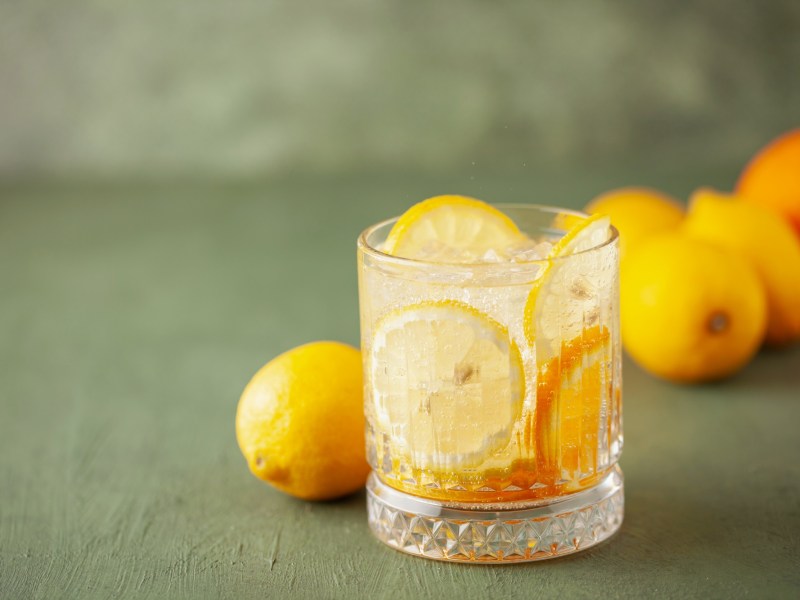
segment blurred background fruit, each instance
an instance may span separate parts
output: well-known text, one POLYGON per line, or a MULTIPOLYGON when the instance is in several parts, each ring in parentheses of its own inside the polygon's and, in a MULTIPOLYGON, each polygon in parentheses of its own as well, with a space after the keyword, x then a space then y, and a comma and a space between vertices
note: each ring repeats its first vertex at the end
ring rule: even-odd
POLYGON ((676 228, 684 218, 684 208, 677 200, 659 191, 645 187, 627 187, 609 191, 597 197, 588 204, 584 211, 590 214, 600 213, 609 216, 612 224, 618 229, 620 237, 620 251, 621 261, 625 258, 632 248, 657 233, 676 228))
POLYGON ((696 190, 690 200, 688 215, 683 227, 687 235, 710 242, 739 254, 753 265, 765 288, 768 306, 768 322, 766 342, 771 345, 785 345, 800 338, 800 242, 787 222, 768 209, 756 204, 742 201, 734 196, 720 193, 708 188, 696 190))
POLYGON ((628 353, 642 367, 653 374, 672 381, 689 383, 713 380, 731 375, 747 363, 757 351, 762 341, 766 323, 766 303, 763 287, 755 271, 745 259, 710 243, 691 239, 678 233, 667 233, 655 237, 641 245, 622 265, 621 290, 621 325, 623 342, 628 353))
POLYGON ((236 435, 239 446, 253 474, 288 494, 307 500, 327 500, 349 494, 364 486, 368 471, 365 455, 361 352, 351 346, 334 342, 313 342, 288 351, 269 362, 256 373, 245 389, 240 399, 236 417, 236 435))
POLYGON ((736 193, 748 200, 774 210, 788 220, 800 238, 800 127, 784 134, 759 151, 742 172, 736 187, 736 193))

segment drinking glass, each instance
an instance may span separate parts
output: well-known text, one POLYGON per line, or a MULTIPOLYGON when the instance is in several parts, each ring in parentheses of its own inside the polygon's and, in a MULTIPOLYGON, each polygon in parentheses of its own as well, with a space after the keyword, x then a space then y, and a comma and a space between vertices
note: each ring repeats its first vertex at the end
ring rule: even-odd
MULTIPOLYGON (((428 558, 461 562, 501 563, 552 558, 585 549, 610 537, 623 523, 623 475, 617 464, 623 446, 618 292, 619 276, 618 233, 610 226, 606 240, 573 255, 473 264, 445 264, 392 256, 380 250, 396 218, 368 228, 358 239, 359 302, 364 370, 367 455, 372 469, 367 486, 368 524, 376 537, 397 550, 428 558)), ((537 205, 498 205, 530 239, 554 245, 573 224, 588 217, 582 213, 537 205)))

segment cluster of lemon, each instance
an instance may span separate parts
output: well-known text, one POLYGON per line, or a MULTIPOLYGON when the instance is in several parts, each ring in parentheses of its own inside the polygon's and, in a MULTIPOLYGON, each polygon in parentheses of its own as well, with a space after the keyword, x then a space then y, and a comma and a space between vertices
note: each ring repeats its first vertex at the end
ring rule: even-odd
POLYGON ((621 234, 621 320, 623 344, 631 357, 642 367, 656 375, 675 382, 698 382, 724 378, 744 367, 763 344, 784 347, 800 338, 800 129, 783 136, 762 150, 744 169, 734 194, 723 194, 707 188, 699 189, 691 197, 686 212, 679 202, 651 189, 627 188, 606 193, 589 204, 586 211, 608 215, 621 234))

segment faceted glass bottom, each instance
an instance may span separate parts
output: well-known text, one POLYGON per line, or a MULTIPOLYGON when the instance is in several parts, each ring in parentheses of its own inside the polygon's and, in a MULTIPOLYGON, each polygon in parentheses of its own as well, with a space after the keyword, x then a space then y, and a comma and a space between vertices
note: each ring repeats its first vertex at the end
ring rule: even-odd
POLYGON ((368 524, 376 537, 394 549, 418 556, 446 561, 476 563, 502 563, 532 561, 558 557, 586 549, 608 538, 620 528, 623 519, 624 499, 622 472, 617 465, 593 488, 548 502, 495 504, 490 505, 446 503, 410 495, 385 485, 373 472, 367 483, 368 524))

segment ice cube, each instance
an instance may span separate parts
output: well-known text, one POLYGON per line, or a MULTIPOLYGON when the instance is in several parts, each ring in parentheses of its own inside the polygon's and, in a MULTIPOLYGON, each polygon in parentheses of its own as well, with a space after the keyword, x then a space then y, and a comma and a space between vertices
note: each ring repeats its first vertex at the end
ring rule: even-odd
POLYGON ((484 255, 480 258, 480 262, 489 263, 495 263, 502 262, 504 259, 496 249, 490 248, 483 254, 484 255))
POLYGON ((546 241, 539 242, 529 238, 525 238, 524 240, 516 242, 506 248, 505 252, 511 261, 518 262, 530 262, 545 259, 552 248, 552 244, 546 241))
POLYGON ((454 263, 473 262, 468 254, 465 250, 453 247, 436 240, 429 240, 422 248, 419 258, 432 262, 445 263, 454 263))

